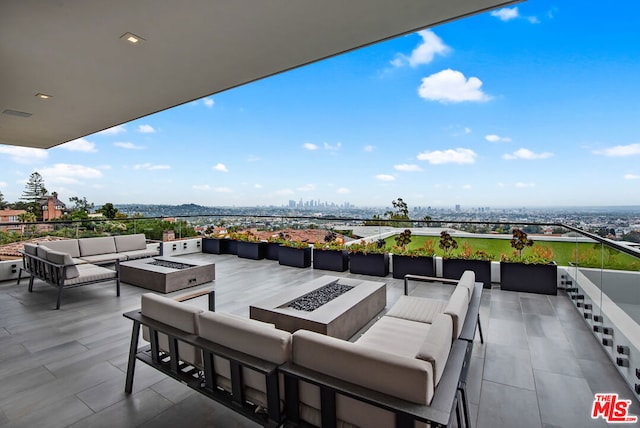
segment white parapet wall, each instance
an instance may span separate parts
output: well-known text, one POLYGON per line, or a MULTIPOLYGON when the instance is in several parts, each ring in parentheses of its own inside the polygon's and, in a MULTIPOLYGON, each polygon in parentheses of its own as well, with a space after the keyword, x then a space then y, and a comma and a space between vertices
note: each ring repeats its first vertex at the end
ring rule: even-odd
MULTIPOLYGON (((19 272, 22 265, 22 259, 18 259, 16 260, 0 261, 0 281, 6 281, 19 278, 18 277, 19 272)), ((28 277, 28 274, 23 272, 23 277, 28 277)))
POLYGON ((195 253, 202 252, 202 238, 189 238, 185 239, 164 242, 160 243, 161 247, 161 255, 167 257, 176 256, 195 253))

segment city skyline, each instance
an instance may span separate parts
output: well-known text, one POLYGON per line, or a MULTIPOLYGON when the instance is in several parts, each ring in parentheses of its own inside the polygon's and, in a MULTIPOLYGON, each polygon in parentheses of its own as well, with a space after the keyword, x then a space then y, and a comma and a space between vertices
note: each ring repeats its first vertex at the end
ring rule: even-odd
POLYGON ((640 147, 637 122, 640 37, 634 23, 640 6, 630 1, 614 2, 605 10, 596 5, 533 1, 459 20, 312 64, 196 101, 76 140, 49 150, 0 146, 0 190, 8 201, 18 201, 31 171, 42 173, 48 191, 57 191, 65 202, 72 196, 83 196, 96 203, 197 204, 208 206, 286 205, 289 200, 320 200, 364 206, 385 206, 400 196, 412 206, 556 206, 639 205, 640 147))

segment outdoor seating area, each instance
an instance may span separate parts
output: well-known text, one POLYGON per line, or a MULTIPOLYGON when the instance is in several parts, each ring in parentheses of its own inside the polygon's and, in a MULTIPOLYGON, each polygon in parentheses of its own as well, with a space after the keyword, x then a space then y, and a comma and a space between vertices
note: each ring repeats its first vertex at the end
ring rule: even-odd
MULTIPOLYGON (((0 426, 118 426, 167 427, 179 424, 194 426, 256 426, 260 425, 145 364, 138 363, 130 395, 124 392, 133 324, 121 314, 140 309, 141 297, 149 291, 122 282, 121 298, 114 298, 112 292, 114 280, 68 293, 61 311, 51 311, 51 302, 57 292, 52 288, 41 289, 38 293, 28 293, 25 287, 8 281, 1 283, 0 374, 0 426)), ((590 417, 594 394, 605 390, 619 393, 621 397, 631 397, 630 391, 570 300, 562 290, 555 296, 503 291, 496 287, 483 290, 478 309, 486 341, 482 344, 478 334, 472 344, 472 353, 463 375, 471 427, 511 426, 606 426, 590 417)), ((180 257, 186 261, 207 261, 216 263, 216 311, 225 314, 235 323, 239 319, 249 322, 249 306, 284 290, 292 284, 302 284, 325 275, 324 271, 290 268, 265 260, 259 261, 242 259, 229 255, 214 255, 198 253, 180 257)), ((407 290, 411 297, 448 301, 454 290, 451 284, 410 282, 407 290)), ((387 315, 404 294, 404 281, 385 277, 387 288, 387 315)), ((208 301, 205 295, 179 305, 191 305, 206 313, 208 301)), ((355 335, 354 341, 366 341, 367 331, 380 320, 376 318, 355 335)), ((189 290, 167 294, 170 299, 212 287, 204 285, 189 290)), ((361 279, 372 278, 340 272, 339 277, 361 279)), ((636 401, 630 407, 631 414, 640 414, 636 401)), ((450 426, 459 426, 455 416, 450 426)))

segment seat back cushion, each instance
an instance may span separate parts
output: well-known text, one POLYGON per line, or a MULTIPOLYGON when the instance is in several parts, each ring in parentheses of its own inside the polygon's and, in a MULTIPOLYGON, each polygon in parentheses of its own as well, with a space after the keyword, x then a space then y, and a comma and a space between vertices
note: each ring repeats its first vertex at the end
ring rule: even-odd
POLYGON ((469 302, 469 298, 467 290, 465 287, 456 287, 450 298, 448 303, 444 311, 444 313, 451 316, 453 323, 453 340, 457 339, 461 333, 468 309, 469 302))
POLYGON ((140 250, 146 250, 146 238, 144 234, 135 234, 133 235, 125 235, 115 236, 114 238, 116 249, 118 253, 129 251, 140 250))
MULTIPOLYGON (((141 311, 143 315, 172 326, 191 334, 198 334, 200 329, 198 315, 204 310, 187 304, 177 302, 171 299, 151 293, 146 293, 141 296, 141 311)), ((197 366, 201 366, 202 362, 201 353, 194 348, 193 346, 180 342, 178 349, 181 360, 191 363, 197 366)), ((169 346, 168 337, 164 334, 159 333, 158 338, 160 349, 166 352, 169 352, 169 346)), ((150 336, 147 328, 143 328, 143 338, 150 342, 150 336)))
POLYGON ((282 364, 289 361, 291 357, 291 333, 276 329, 265 323, 249 319, 216 312, 205 312, 200 315, 200 336, 215 343, 256 357, 277 364, 282 364))
POLYGON ((429 362, 433 365, 434 379, 434 389, 439 382, 445 367, 452 346, 453 324, 451 316, 444 314, 439 314, 435 319, 424 340, 416 356, 418 358, 429 362))
POLYGON ((429 404, 433 396, 432 364, 418 359, 401 356, 371 348, 306 330, 299 330, 293 334, 293 360, 294 364, 377 391, 419 404, 429 404))
POLYGON ((68 253, 57 251, 51 250, 47 252, 47 260, 53 263, 61 265, 70 265, 65 268, 65 279, 70 279, 79 277, 80 273, 78 269, 75 265, 71 257, 68 253))
POLYGON ((29 255, 36 256, 37 256, 37 250, 38 246, 34 244, 26 243, 24 245, 24 252, 29 255))
POLYGON ((65 240, 47 241, 45 245, 52 250, 62 252, 69 253, 72 258, 77 258, 80 256, 80 252, 78 243, 78 239, 65 239, 65 240))
POLYGON ((116 249, 115 242, 113 237, 98 237, 94 238, 87 238, 79 239, 78 243, 80 251, 80 257, 93 255, 104 254, 116 253, 116 249))
POLYGON ((468 298, 470 299, 472 295, 474 290, 475 280, 475 271, 466 270, 463 274, 458 282, 457 287, 463 287, 467 290, 468 294, 468 298))
POLYGON ((36 253, 37 253, 37 257, 41 258, 42 259, 48 260, 47 257, 48 252, 52 250, 51 249, 44 245, 38 245, 36 253))

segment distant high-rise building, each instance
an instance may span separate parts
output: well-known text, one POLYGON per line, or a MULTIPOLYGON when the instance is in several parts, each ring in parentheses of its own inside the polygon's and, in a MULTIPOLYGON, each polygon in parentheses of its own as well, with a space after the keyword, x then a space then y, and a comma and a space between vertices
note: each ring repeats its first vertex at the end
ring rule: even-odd
POLYGON ((457 212, 461 211, 461 208, 459 204, 456 204, 455 207, 455 211, 457 212))

